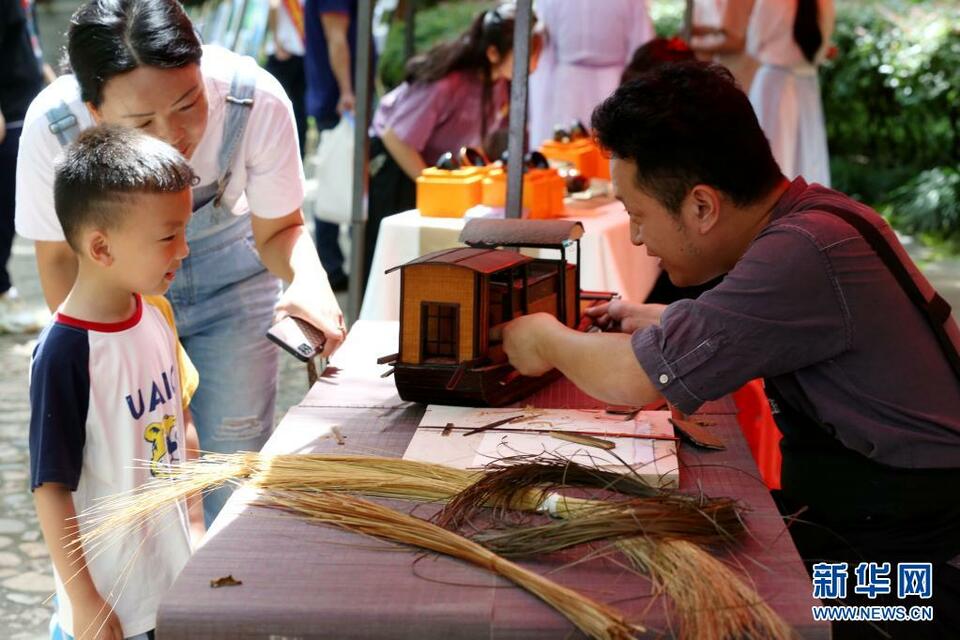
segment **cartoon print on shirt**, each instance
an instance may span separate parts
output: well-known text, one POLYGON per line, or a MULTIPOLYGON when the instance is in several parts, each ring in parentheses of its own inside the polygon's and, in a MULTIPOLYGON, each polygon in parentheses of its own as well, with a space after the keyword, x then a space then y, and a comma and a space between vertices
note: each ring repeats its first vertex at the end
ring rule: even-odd
POLYGON ((144 432, 144 439, 152 444, 150 468, 151 475, 155 477, 164 477, 167 473, 168 466, 179 462, 179 456, 175 454, 179 446, 175 439, 170 437, 176 426, 176 417, 171 415, 164 415, 163 420, 159 422, 149 423, 144 432))

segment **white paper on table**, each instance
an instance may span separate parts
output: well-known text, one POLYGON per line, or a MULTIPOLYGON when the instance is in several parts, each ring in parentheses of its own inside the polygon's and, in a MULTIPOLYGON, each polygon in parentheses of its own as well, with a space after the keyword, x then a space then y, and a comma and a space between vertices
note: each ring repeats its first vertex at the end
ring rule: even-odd
POLYGON ((624 463, 633 467, 650 465, 655 461, 656 453, 650 441, 633 438, 605 438, 616 445, 614 449, 608 450, 554 438, 548 434, 518 433, 499 433, 493 431, 484 433, 470 467, 481 468, 495 460, 518 455, 540 457, 547 459, 561 457, 586 466, 617 467, 624 471, 624 463))
POLYGON ((654 486, 676 486, 679 480, 676 441, 669 440, 617 437, 609 434, 623 433, 673 435, 673 429, 669 422, 669 412, 641 412, 633 419, 628 420, 596 410, 497 408, 478 408, 429 405, 404 455, 404 459, 442 464, 462 469, 481 468, 495 460, 520 455, 541 456, 545 459, 561 456, 589 466, 599 466, 612 470, 624 471, 623 462, 629 464, 634 472, 654 486), (610 451, 558 439, 548 435, 550 431, 579 431, 614 442, 615 448, 610 451), (529 415, 529 419, 464 437, 464 431, 517 415, 529 415), (544 433, 517 432, 521 428, 535 428, 544 433), (450 423, 455 428, 444 437, 443 428, 450 423))

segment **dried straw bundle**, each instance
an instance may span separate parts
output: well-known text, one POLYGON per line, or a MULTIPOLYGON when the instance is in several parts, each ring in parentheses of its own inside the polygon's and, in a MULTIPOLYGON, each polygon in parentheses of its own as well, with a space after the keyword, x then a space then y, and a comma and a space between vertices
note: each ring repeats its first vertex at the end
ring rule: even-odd
MULTIPOLYGON (((531 511, 539 510, 547 497, 553 502, 550 514, 571 520, 596 509, 597 502, 548 493, 568 483, 621 490, 626 493, 654 496, 660 493, 637 479, 557 461, 542 468, 536 464, 521 464, 490 472, 471 472, 438 465, 382 457, 315 454, 269 455, 244 453, 236 454, 211 454, 179 466, 166 478, 158 478, 135 491, 105 500, 83 515, 86 526, 80 540, 85 552, 123 536, 125 532, 143 525, 185 496, 229 483, 307 493, 322 489, 420 501, 446 501, 457 495, 466 515, 484 505, 531 511), (495 482, 490 482, 490 475, 498 476, 495 482)), ((617 544, 676 601, 683 628, 737 628, 736 632, 709 637, 748 637, 742 629, 774 627, 767 621, 771 618, 787 628, 734 573, 694 545, 686 545, 684 555, 656 553, 666 542, 633 537, 617 544), (740 607, 732 622, 714 625, 713 616, 721 608, 729 608, 728 597, 711 586, 716 582, 688 578, 708 575, 702 564, 711 561, 716 565, 714 575, 724 572, 723 582, 736 585, 736 607, 740 607)), ((717 518, 716 533, 722 537, 738 530, 727 518, 717 518)), ((586 517, 583 528, 596 527, 586 517)), ((535 552, 548 551, 542 544, 535 552)))
POLYGON ((652 579, 656 590, 669 596, 675 606, 681 625, 679 637, 703 640, 727 640, 735 638, 774 639, 778 640, 796 637, 791 628, 738 574, 701 547, 686 540, 653 540, 640 537, 619 540, 616 545, 630 560, 634 566, 652 579))
POLYGON ((643 627, 630 624, 614 609, 592 600, 503 558, 466 538, 423 520, 356 497, 319 491, 271 491, 263 491, 257 502, 265 506, 280 508, 307 520, 330 525, 379 538, 426 549, 455 557, 495 572, 529 591, 553 607, 590 637, 607 640, 622 640, 634 637, 634 633, 644 631, 643 627))
MULTIPOLYGON (((500 510, 513 509, 528 510, 531 503, 540 505, 550 493, 560 488, 573 487, 587 487, 612 491, 623 494, 644 497, 659 496, 662 491, 647 484, 637 476, 602 470, 581 465, 563 458, 532 462, 508 462, 499 466, 492 466, 465 490, 451 498, 437 518, 438 524, 447 528, 456 529, 466 524, 479 509, 489 506, 500 510)), ((568 510, 583 506, 583 501, 567 498, 568 504, 562 506, 564 511, 555 515, 566 517, 568 510)))
POLYGON ((441 465, 385 457, 369 456, 315 454, 292 454, 288 455, 261 455, 247 484, 268 489, 304 489, 352 492, 370 496, 405 499, 425 502, 442 501, 463 490, 482 476, 482 472, 462 470, 441 465))
MULTIPOLYGON (((377 456, 314 454, 264 454, 244 452, 235 454, 210 454, 174 467, 164 478, 156 478, 134 490, 104 499, 83 513, 84 530, 79 541, 87 549, 144 525, 177 502, 191 495, 211 490, 225 484, 243 484, 259 488, 295 490, 302 489, 360 493, 365 495, 427 502, 445 501, 465 490, 485 475, 483 471, 467 471, 441 465, 377 456)), ((510 498, 513 508, 534 511, 540 506, 544 492, 537 489, 510 498)), ((590 502, 574 498, 564 498, 556 505, 560 517, 590 502)))
POLYGON ((189 496, 211 490, 228 483, 235 483, 251 474, 257 459, 257 454, 241 453, 237 454, 209 454, 199 459, 187 462, 171 469, 168 475, 155 478, 133 490, 104 498, 80 514, 79 519, 83 524, 83 528, 75 543, 84 549, 84 553, 91 557, 102 547, 108 546, 128 532, 147 526, 175 505, 189 496))
POLYGON ((701 545, 731 544, 745 531, 736 501, 726 498, 713 499, 692 497, 680 494, 663 495, 584 507, 562 520, 550 522, 542 525, 483 531, 471 537, 489 549, 507 557, 521 557, 538 553, 547 553, 590 542, 639 536, 651 539, 681 539, 701 545))

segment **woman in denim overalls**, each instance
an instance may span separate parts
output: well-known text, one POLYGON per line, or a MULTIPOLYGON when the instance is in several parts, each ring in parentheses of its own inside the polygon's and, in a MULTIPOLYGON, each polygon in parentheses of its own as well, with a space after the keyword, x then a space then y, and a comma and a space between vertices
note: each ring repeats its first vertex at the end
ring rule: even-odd
MULTIPOLYGON (((231 62, 232 80, 227 95, 207 95, 200 67, 201 47, 189 20, 176 0, 90 0, 75 13, 68 36, 68 52, 80 93, 95 120, 144 127, 147 132, 172 144, 196 164, 194 153, 203 141, 220 129, 206 126, 207 100, 224 111, 223 138, 217 154, 217 179, 194 187, 194 214, 186 232, 190 251, 167 294, 175 308, 181 341, 199 371, 202 380, 191 406, 203 451, 260 450, 273 428, 279 352, 264 336, 276 315, 297 315, 321 329, 327 337, 325 356, 333 352, 344 338, 343 318, 304 226, 298 202, 290 215, 264 219, 247 212, 237 215, 246 202, 246 181, 240 194, 236 174, 254 176, 259 149, 248 149, 245 156, 239 156, 256 100, 271 96, 257 90, 257 77, 266 84, 270 81, 251 59, 208 48, 206 55, 231 62), (280 277, 291 282, 282 297, 280 277), (222 197, 232 187, 232 204, 222 197)), ((50 259, 52 242, 38 242, 38 263, 48 303, 55 308, 72 285, 76 267, 50 259)), ((45 113, 50 131, 64 145, 91 121, 87 113, 75 113, 62 101, 45 113)), ((205 516, 209 525, 229 494, 223 491, 204 498, 205 516)), ((282 113, 274 121, 278 142, 286 138, 280 126, 294 128, 293 119, 282 113)), ((276 177, 279 191, 288 176, 276 177)), ((299 161, 294 130, 292 151, 299 161)), ((273 202, 284 201, 280 191, 273 202)))

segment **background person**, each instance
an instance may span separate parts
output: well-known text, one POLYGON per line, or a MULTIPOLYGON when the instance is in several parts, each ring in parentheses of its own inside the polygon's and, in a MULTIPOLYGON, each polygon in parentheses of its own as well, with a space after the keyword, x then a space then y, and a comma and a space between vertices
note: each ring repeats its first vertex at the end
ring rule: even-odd
MULTIPOLYGON (((25 116, 17 173, 17 231, 35 242, 40 281, 50 309, 59 307, 77 276, 77 258, 68 246, 53 207, 53 164, 65 142, 95 123, 113 123, 140 129, 171 144, 187 158, 199 180, 193 191, 194 214, 187 231, 191 252, 167 294, 175 309, 180 338, 204 381, 191 404, 203 450, 225 452, 260 449, 273 429, 279 352, 264 336, 271 323, 287 314, 298 316, 319 328, 326 336, 325 354, 331 354, 343 340, 342 314, 302 222, 303 176, 292 109, 279 83, 252 61, 215 46, 201 47, 192 25, 177 0, 90 0, 75 12, 68 35, 67 52, 73 73, 62 77, 41 92, 25 116), (281 296, 281 278, 291 283, 281 296)), ((222 490, 205 495, 204 506, 209 524, 230 492, 222 490)))
POLYGON ((528 129, 532 146, 537 149, 545 140, 553 138, 554 128, 559 125, 567 129, 573 120, 588 123, 593 109, 617 87, 619 79, 632 54, 637 48, 655 37, 654 28, 648 12, 646 0, 603 0, 602 5, 593 0, 537 0, 536 11, 544 33, 544 48, 538 67, 530 76, 528 129))
POLYGON ((690 45, 703 59, 715 61, 729 69, 745 93, 749 93, 753 78, 758 65, 755 59, 746 52, 746 36, 751 14, 753 10, 754 0, 699 0, 694 3, 694 17, 693 34, 690 45))
POLYGON ((825 58, 834 26, 835 14, 833 0, 755 0, 747 34, 747 52, 760 63, 749 92, 750 101, 769 141, 773 154, 785 176, 791 179, 801 175, 810 182, 830 186, 829 156, 818 74, 818 67, 825 58))
POLYGON ((268 24, 271 36, 265 44, 268 55, 265 69, 279 81, 292 105, 298 136, 301 159, 304 155, 307 127, 305 100, 306 92, 306 81, 304 67, 305 43, 304 10, 302 0, 270 0, 268 24))
MULTIPOLYGON (((481 147, 488 135, 507 122, 509 103, 509 84, 513 70, 513 39, 515 6, 507 3, 477 15, 469 29, 454 40, 442 43, 408 61, 406 81, 382 98, 372 120, 370 155, 369 213, 365 242, 365 274, 368 275, 382 218, 415 207, 415 180, 424 168, 434 164, 443 153, 450 151, 456 154, 462 146, 481 147)), ((540 40, 534 36, 531 46, 531 69, 536 68, 540 40)))
POLYGON ((30 103, 43 87, 45 78, 48 82, 55 78, 51 69, 43 61, 36 26, 35 4, 30 0, 0 0, 0 75, 0 332, 17 333, 38 330, 43 324, 42 315, 22 308, 7 266, 11 255, 15 231, 15 181, 18 151, 24 116, 30 103))
MULTIPOLYGON (((356 100, 353 89, 357 35, 357 0, 306 0, 306 43, 307 111, 314 119, 319 132, 336 127, 342 116, 353 113, 356 100)), ((347 289, 348 277, 344 269, 344 257, 339 241, 340 225, 314 218, 316 246, 332 287, 335 291, 347 289)), ((375 58, 370 65, 376 66, 375 58)), ((345 163, 352 160, 344 158, 345 163)))

